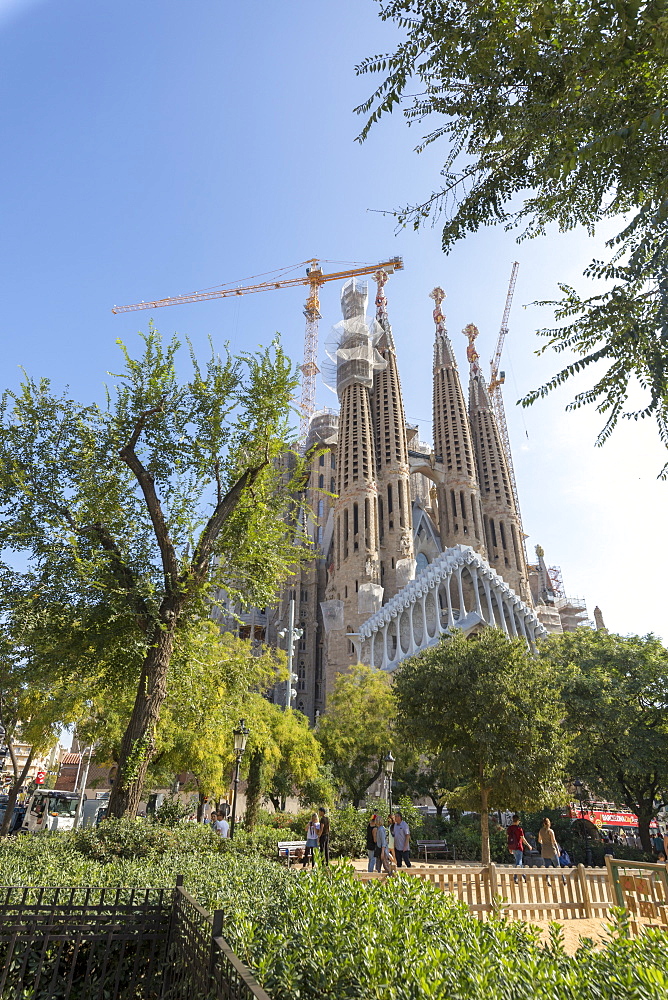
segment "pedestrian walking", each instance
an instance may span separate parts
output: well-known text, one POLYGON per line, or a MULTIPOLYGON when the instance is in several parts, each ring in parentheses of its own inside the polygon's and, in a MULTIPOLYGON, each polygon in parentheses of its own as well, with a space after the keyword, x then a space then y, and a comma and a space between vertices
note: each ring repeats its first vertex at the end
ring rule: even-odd
MULTIPOLYGON (((537 840, 540 847, 543 867, 548 868, 553 867, 558 870, 560 866, 559 847, 549 818, 545 817, 542 821, 537 840)), ((547 885, 552 884, 549 875, 547 877, 547 885)), ((562 876, 564 883, 566 878, 562 876)))
POLYGON ((324 808, 320 806, 319 813, 319 822, 320 826, 319 833, 319 848, 321 856, 321 860, 327 865, 329 865, 329 848, 330 826, 330 820, 324 808))
MULTIPOLYGON (((507 829, 507 845, 510 852, 513 856, 516 867, 523 867, 523 858, 524 848, 530 850, 531 846, 525 837, 523 829, 520 825, 519 815, 514 814, 510 825, 507 829)), ((515 881, 517 881, 517 875, 515 875, 515 881)), ((527 876, 523 876, 525 881, 527 876)))
POLYGON ((319 845, 319 837, 320 825, 317 814, 313 812, 306 829, 306 846, 302 861, 302 867, 306 867, 309 860, 311 861, 311 867, 315 868, 315 850, 319 845))
POLYGON ((394 817, 391 813, 388 818, 387 831, 388 829, 388 849, 394 866, 396 867, 396 859, 394 835, 394 817))
POLYGON ((375 812, 369 819, 366 828, 366 846, 368 857, 368 873, 374 872, 375 864, 376 832, 376 826, 377 816, 375 812))
POLYGON ((394 834, 394 844, 397 867, 400 868, 404 864, 408 867, 412 867, 410 860, 410 830, 400 811, 396 811, 395 815, 394 834))
POLYGON ((380 871, 380 866, 384 867, 387 873, 391 873, 392 867, 390 863, 388 846, 387 831, 382 816, 379 815, 377 820, 376 835, 376 856, 378 865, 377 870, 380 871))

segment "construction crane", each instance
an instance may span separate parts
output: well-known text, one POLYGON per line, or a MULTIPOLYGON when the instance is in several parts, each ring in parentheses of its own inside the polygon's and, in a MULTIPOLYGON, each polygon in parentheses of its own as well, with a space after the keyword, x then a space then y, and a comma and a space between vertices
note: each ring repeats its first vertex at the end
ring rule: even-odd
POLYGON ((300 437, 301 443, 305 441, 310 419, 315 411, 318 368, 317 362, 318 342, 318 323, 321 318, 319 296, 319 288, 327 282, 371 274, 381 271, 389 273, 403 269, 403 261, 399 256, 374 264, 363 264, 351 269, 323 274, 320 260, 315 258, 303 262, 295 267, 306 265, 306 272, 304 276, 262 282, 241 287, 218 288, 190 294, 113 307, 112 312, 116 314, 241 295, 276 289, 307 285, 311 288, 304 308, 306 323, 303 363, 300 367, 302 378, 300 437))
POLYGON ((500 370, 500 361, 505 339, 508 332, 508 321, 513 299, 519 263, 515 261, 512 266, 512 270, 498 339, 494 356, 490 363, 491 368, 490 379, 488 388, 493 409, 505 453, 512 491, 518 516, 521 524, 521 515, 516 481, 501 388, 505 381, 505 372, 500 370))

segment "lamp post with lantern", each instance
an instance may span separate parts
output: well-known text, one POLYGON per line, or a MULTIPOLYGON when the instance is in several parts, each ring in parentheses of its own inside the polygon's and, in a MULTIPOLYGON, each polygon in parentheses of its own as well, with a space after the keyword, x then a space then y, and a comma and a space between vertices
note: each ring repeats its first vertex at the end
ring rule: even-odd
POLYGON ((591 866, 592 861, 591 838, 586 829, 583 802, 583 795, 584 783, 579 779, 575 779, 573 783, 580 802, 580 831, 585 843, 585 866, 591 866))
POLYGON ((247 741, 249 735, 249 731, 245 724, 245 720, 241 718, 238 725, 233 731, 234 743, 234 750, 236 758, 233 788, 233 793, 232 814, 230 828, 230 839, 234 838, 237 805, 237 801, 240 767, 241 759, 245 750, 247 741))
POLYGON ((383 768, 387 781, 387 792, 388 808, 390 815, 392 812, 392 778, 395 762, 395 758, 390 750, 387 755, 383 759, 383 768))

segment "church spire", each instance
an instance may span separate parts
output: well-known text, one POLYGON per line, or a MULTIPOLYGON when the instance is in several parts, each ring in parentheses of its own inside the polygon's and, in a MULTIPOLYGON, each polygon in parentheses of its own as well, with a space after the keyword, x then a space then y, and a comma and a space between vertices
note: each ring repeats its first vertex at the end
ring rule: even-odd
POLYGON ((376 337, 366 318, 367 284, 353 278, 344 287, 341 294, 342 320, 336 353, 337 392, 340 404, 337 455, 337 497, 334 508, 333 560, 326 597, 343 602, 344 631, 332 631, 327 638, 327 686, 331 685, 337 672, 345 672, 356 658, 348 637, 375 608, 382 595, 378 551, 378 502, 373 419, 371 395, 375 370, 386 365, 375 348, 376 337))
POLYGON ((485 381, 478 363, 479 357, 475 347, 478 330, 472 323, 462 331, 469 341, 467 356, 470 365, 469 414, 477 465, 489 562, 492 566, 521 598, 530 603, 530 594, 520 518, 515 504, 507 462, 485 381))
POLYGON ((386 363, 384 367, 375 371, 372 397, 378 489, 378 519, 380 550, 381 582, 384 588, 384 600, 390 599, 412 577, 413 543, 412 516, 407 436, 402 395, 394 341, 387 311, 387 299, 383 290, 389 274, 381 269, 373 276, 377 284, 376 305, 376 320, 382 331, 377 343, 379 353, 386 363))
POLYGON ((444 465, 444 481, 438 484, 437 492, 441 541, 445 548, 460 544, 470 545, 480 553, 485 554, 482 514, 474 454, 465 403, 451 341, 448 336, 441 304, 445 298, 444 290, 437 286, 430 294, 435 303, 433 314, 436 329, 435 336, 433 372, 433 428, 436 459, 444 465))

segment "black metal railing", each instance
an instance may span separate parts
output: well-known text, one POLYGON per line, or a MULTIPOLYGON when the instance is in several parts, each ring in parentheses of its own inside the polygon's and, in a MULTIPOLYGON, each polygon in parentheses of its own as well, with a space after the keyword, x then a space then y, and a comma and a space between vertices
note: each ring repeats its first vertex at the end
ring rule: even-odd
POLYGON ((181 878, 174 889, 84 888, 0 888, 0 1000, 174 1000, 271 1000, 222 937, 222 911, 209 915, 183 888, 181 878))
POLYGON ((223 910, 217 910, 211 916, 182 886, 182 881, 179 877, 176 888, 170 946, 170 959, 166 995, 181 1000, 195 1000, 207 996, 228 1000, 270 1000, 269 996, 256 981, 250 972, 235 954, 222 936, 223 910))

